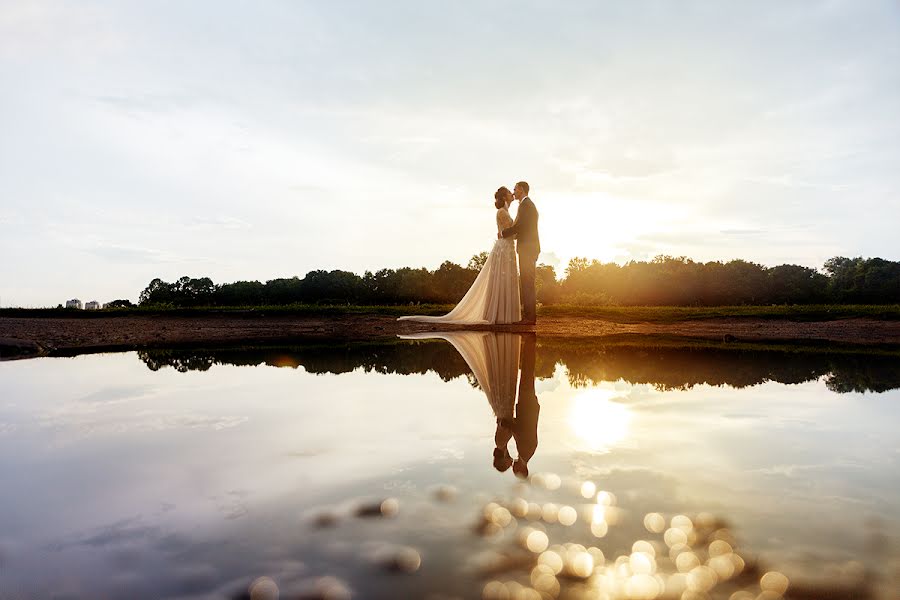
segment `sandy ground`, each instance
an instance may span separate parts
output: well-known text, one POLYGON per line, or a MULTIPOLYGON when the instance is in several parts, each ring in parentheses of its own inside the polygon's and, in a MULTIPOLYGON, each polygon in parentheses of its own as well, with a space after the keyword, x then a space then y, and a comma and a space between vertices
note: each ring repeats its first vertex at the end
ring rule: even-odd
MULTIPOLYGON (((394 317, 378 315, 352 315, 329 317, 216 315, 203 317, 136 316, 82 319, 52 318, 0 318, 0 359, 49 354, 68 354, 106 350, 126 350, 151 347, 160 348, 199 345, 218 345, 280 343, 310 339, 371 340, 394 337, 399 334, 460 328, 396 321, 394 317)), ((604 337, 630 334, 746 342, 803 341, 821 341, 845 344, 900 344, 900 322, 858 318, 823 322, 798 322, 782 320, 731 318, 700 320, 672 323, 618 323, 592 318, 566 317, 540 319, 535 330, 540 337, 604 337)), ((524 329, 506 326, 492 330, 520 331, 524 329)))

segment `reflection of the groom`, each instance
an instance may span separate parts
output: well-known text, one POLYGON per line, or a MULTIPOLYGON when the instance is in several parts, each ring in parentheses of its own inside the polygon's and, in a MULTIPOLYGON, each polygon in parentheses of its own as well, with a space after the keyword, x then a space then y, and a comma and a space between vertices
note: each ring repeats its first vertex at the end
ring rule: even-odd
POLYGON ((513 472, 520 478, 528 478, 528 462, 535 453, 538 443, 537 427, 540 409, 535 389, 535 351, 536 341, 534 333, 526 333, 521 335, 520 374, 518 394, 512 428, 512 432, 516 442, 518 457, 513 463, 513 472))
POLYGON ((498 333, 482 331, 460 331, 454 332, 418 334, 402 337, 416 339, 440 338, 450 342, 465 360, 487 398, 496 417, 496 428, 494 437, 493 466, 502 473, 512 467, 514 473, 521 478, 528 478, 528 463, 534 454, 538 445, 537 427, 540 408, 535 390, 535 367, 536 339, 534 333, 498 333), (509 450, 509 440, 515 440, 516 458, 512 456, 509 450), (518 378, 518 400, 516 396, 516 384, 517 374, 518 378))

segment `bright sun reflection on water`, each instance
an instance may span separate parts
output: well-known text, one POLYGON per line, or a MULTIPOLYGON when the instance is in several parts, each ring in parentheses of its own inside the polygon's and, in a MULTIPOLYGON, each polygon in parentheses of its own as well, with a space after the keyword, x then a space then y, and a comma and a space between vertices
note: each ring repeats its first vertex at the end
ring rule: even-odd
POLYGON ((627 436, 631 419, 631 414, 627 405, 614 401, 620 394, 616 390, 596 388, 582 392, 573 398, 568 419, 569 424, 578 441, 588 450, 595 452, 606 452, 627 436))

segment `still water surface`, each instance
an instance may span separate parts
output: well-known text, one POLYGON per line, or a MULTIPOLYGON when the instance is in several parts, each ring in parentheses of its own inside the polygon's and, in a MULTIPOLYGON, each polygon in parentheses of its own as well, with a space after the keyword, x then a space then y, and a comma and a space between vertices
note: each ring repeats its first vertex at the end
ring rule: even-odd
POLYGON ((649 348, 472 332, 382 344, 351 344, 213 351, 154 351, 0 362, 0 598, 685 598, 776 598, 788 583, 788 597, 895 598, 900 584, 900 369, 896 358, 845 354, 649 348))

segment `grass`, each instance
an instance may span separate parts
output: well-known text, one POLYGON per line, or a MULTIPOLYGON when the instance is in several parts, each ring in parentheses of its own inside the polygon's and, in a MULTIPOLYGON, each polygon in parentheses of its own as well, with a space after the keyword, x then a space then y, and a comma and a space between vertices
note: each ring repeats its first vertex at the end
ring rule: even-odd
MULTIPOLYGON (((888 305, 783 305, 761 306, 684 307, 676 306, 602 306, 556 305, 541 306, 539 316, 549 318, 590 318, 622 323, 653 322, 680 322, 716 318, 746 318, 803 321, 827 321, 861 317, 882 320, 900 320, 900 304, 888 305)), ((397 316, 409 314, 438 315, 449 311, 453 305, 378 305, 372 306, 333 304, 291 304, 293 305, 250 307, 195 307, 191 308, 143 307, 108 309, 93 311, 52 308, 37 309, 9 308, 0 309, 0 317, 95 318, 138 316, 173 316, 192 317, 233 315, 238 316, 340 316, 370 314, 397 316)))
POLYGON ((540 316, 561 318, 570 317, 587 317, 623 323, 650 322, 679 322, 703 319, 722 318, 746 318, 800 321, 827 321, 862 317, 880 320, 900 320, 900 304, 892 305, 783 305, 749 306, 688 307, 676 306, 594 306, 554 305, 542 307, 540 316))

